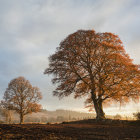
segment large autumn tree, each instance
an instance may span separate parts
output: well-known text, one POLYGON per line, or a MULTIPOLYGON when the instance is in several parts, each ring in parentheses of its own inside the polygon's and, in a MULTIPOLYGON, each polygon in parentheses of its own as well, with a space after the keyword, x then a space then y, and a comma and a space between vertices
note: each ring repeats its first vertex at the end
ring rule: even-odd
POLYGON ((86 96, 86 102, 93 106, 96 112, 96 119, 105 119, 105 114, 103 110, 103 104, 114 100, 123 102, 127 102, 131 99, 137 100, 139 96, 140 90, 140 72, 137 65, 133 64, 127 53, 125 51, 122 43, 118 36, 111 33, 97 33, 93 30, 80 30, 72 34, 71 34, 62 41, 54 54, 49 57, 49 67, 45 70, 44 74, 53 74, 54 76, 52 82, 57 85, 57 87, 54 92, 54 95, 61 98, 70 94, 74 94, 75 98, 86 96))
POLYGON ((6 109, 9 110, 15 110, 20 116, 20 124, 24 122, 24 117, 25 115, 30 113, 40 111, 38 110, 42 107, 41 106, 38 102, 42 97, 38 87, 33 87, 28 80, 27 80, 23 77, 19 77, 14 79, 9 83, 7 90, 6 88, 6 90, 4 94, 3 100, 1 102, 1 106, 6 109))

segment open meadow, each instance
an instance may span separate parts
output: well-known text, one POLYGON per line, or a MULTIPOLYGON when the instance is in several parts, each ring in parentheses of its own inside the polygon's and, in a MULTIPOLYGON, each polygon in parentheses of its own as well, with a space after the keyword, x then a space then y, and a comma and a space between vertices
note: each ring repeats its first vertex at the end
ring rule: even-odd
POLYGON ((5 124, 0 124, 0 139, 29 139, 52 140, 139 140, 140 138, 140 122, 138 121, 129 121, 109 120, 98 122, 95 120, 82 120, 84 121, 68 122, 64 122, 60 124, 21 124, 23 125, 15 124, 9 124, 11 125, 5 124))

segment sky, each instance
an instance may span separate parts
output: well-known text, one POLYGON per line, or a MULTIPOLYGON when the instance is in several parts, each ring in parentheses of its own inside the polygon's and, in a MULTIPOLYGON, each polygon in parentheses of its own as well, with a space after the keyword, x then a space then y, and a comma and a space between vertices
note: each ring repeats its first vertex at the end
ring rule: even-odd
MULTIPOLYGON (((44 108, 48 110, 65 109, 83 111, 89 111, 84 108, 84 99, 77 100, 73 99, 73 96, 65 98, 60 100, 56 97, 52 96, 52 92, 55 88, 55 85, 52 85, 51 81, 52 77, 47 75, 42 74, 47 67, 49 63, 48 58, 51 54, 55 53, 56 47, 58 47, 60 42, 66 38, 70 34, 80 29, 89 30, 93 29, 97 32, 110 32, 119 35, 119 36, 123 43, 126 51, 134 61, 132 61, 136 64, 140 64, 140 0, 0 0, 0 101, 3 97, 4 92, 8 85, 11 80, 20 76, 24 76, 28 80, 30 81, 33 86, 38 86, 42 92, 43 98, 40 102, 44 108)), ((127 113, 131 113, 136 111, 140 111, 140 103, 135 104, 131 103, 126 107, 120 107, 113 104, 112 107, 105 109, 105 114, 127 113)))

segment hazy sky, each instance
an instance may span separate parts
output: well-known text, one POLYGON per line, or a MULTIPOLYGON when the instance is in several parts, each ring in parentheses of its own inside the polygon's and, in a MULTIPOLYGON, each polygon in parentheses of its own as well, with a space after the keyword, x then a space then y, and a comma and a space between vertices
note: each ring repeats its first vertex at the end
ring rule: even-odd
MULTIPOLYGON (((140 64, 140 0, 0 0, 0 99, 2 99, 4 92, 7 87, 9 82, 14 78, 19 76, 23 76, 31 82, 34 86, 38 86, 42 92, 43 96, 41 103, 43 107, 49 110, 53 110, 62 108, 67 109, 84 111, 84 105, 83 100, 75 100, 71 97, 60 100, 56 97, 52 97, 52 92, 55 87, 51 84, 51 76, 45 75, 43 73, 45 69, 48 65, 48 56, 53 53, 54 53, 60 42, 68 35, 80 29, 93 29, 97 32, 111 32, 116 34, 120 37, 124 44, 126 51, 134 61, 135 64, 140 64)), ((128 111, 129 111, 131 106, 133 111, 137 111, 140 105, 136 104, 135 105, 131 104, 128 111)), ((109 113, 112 112, 112 107, 105 111, 109 113)), ((122 110, 115 109, 115 111, 121 112, 122 110)))

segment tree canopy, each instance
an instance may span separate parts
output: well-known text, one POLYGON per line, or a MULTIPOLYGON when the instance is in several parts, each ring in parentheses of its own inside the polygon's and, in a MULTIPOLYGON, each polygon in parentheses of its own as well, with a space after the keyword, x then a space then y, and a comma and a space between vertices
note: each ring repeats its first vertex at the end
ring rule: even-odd
POLYGON ((137 65, 133 64, 129 56, 125 51, 122 42, 118 36, 114 34, 110 33, 97 33, 93 30, 79 30, 72 34, 71 34, 62 41, 54 54, 49 57, 49 67, 45 70, 44 74, 53 74, 54 76, 52 82, 58 86, 54 91, 53 94, 61 98, 65 96, 68 96, 73 93, 75 98, 86 96, 86 103, 93 107, 93 105, 97 115, 97 119, 101 119, 106 118, 102 107, 103 103, 107 103, 114 100, 124 102, 128 102, 131 98, 135 100, 139 99, 140 91, 140 72, 137 65))
POLYGON ((6 90, 4 94, 3 100, 1 102, 1 106, 6 109, 11 110, 15 110, 20 116, 20 123, 23 123, 23 118, 25 115, 30 113, 40 111, 38 110, 42 107, 41 106, 38 102, 42 97, 38 87, 33 87, 28 80, 27 80, 23 77, 19 77, 14 79, 9 83, 7 90, 6 88, 6 90))

